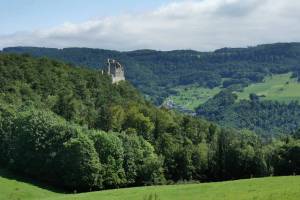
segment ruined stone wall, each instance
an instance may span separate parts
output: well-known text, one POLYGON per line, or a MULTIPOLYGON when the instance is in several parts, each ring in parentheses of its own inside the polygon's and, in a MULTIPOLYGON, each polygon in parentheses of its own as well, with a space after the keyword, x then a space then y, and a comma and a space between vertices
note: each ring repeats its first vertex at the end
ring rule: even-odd
POLYGON ((122 65, 118 62, 112 59, 108 59, 108 73, 112 78, 112 82, 114 83, 118 83, 120 81, 125 80, 124 69, 122 65))

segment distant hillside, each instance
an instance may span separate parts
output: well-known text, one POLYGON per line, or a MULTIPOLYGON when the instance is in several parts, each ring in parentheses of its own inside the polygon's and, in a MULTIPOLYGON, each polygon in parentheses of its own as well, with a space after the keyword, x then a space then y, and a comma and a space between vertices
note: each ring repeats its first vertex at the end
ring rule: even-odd
POLYGON ((300 43, 277 43, 279 44, 260 45, 255 47, 243 48, 226 48, 217 50, 213 52, 200 52, 189 50, 163 51, 143 50, 124 52, 97 49, 81 48, 70 48, 60 49, 48 48, 18 47, 6 48, 2 51, 9 53, 27 53, 36 56, 45 56, 65 61, 77 65, 95 68, 103 67, 107 58, 115 58, 125 65, 127 78, 146 95, 148 95, 158 104, 162 103, 165 98, 174 92, 172 88, 179 86, 197 83, 200 86, 210 88, 217 86, 221 86, 228 87, 239 84, 243 87, 250 83, 262 81, 265 76, 269 74, 276 74, 289 72, 293 72, 296 78, 300 72, 300 43))
POLYGON ((292 101, 289 103, 281 103, 277 101, 264 100, 255 94, 250 94, 250 100, 238 100, 238 96, 228 91, 223 91, 197 108, 197 115, 218 123, 226 127, 233 127, 239 129, 248 129, 266 136, 273 136, 287 132, 291 133, 297 131, 300 126, 300 104, 296 101, 292 101))

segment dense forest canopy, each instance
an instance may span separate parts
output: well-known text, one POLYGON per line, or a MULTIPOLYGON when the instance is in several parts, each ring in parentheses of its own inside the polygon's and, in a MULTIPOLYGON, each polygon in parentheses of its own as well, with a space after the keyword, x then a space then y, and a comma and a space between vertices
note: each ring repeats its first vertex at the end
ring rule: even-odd
MULTIPOLYGON (((67 48, 63 49, 47 48, 23 47, 12 47, 3 49, 4 53, 30 54, 36 57, 48 57, 58 60, 62 60, 77 66, 89 67, 96 69, 105 68, 105 63, 107 58, 114 58, 120 61, 125 67, 125 71, 126 79, 128 80, 143 93, 146 98, 159 106, 167 97, 176 93, 173 87, 194 84, 200 87, 211 88, 218 87, 222 92, 228 90, 232 92, 241 91, 247 86, 253 83, 262 82, 266 76, 291 72, 293 78, 300 80, 300 43, 276 43, 278 44, 261 45, 253 47, 243 48, 225 48, 217 50, 213 52, 201 52, 190 50, 160 51, 150 50, 141 50, 125 52, 114 51, 98 49, 80 48, 67 48)), ((210 100, 197 111, 198 116, 211 120, 230 127, 239 128, 246 128, 255 131, 264 135, 272 135, 296 131, 299 127, 300 109, 296 102, 282 103, 271 101, 266 101, 258 100, 254 105, 252 100, 245 100, 241 102, 236 102, 225 108, 221 105, 213 103, 215 99, 220 99, 222 93, 210 100), (252 104, 254 109, 250 109, 252 104), (217 112, 213 112, 214 108, 217 112)), ((189 111, 190 114, 195 111, 189 111)), ((185 109, 179 109, 185 111, 185 109)))
POLYGON ((125 65, 126 69, 126 78, 136 87, 145 94, 150 96, 153 101, 157 104, 161 104, 164 99, 172 93, 170 89, 176 86, 196 83, 202 86, 210 88, 217 86, 221 86, 228 87, 233 84, 247 85, 254 82, 262 81, 265 76, 273 73, 275 74, 288 72, 292 71, 297 78, 300 73, 300 43, 277 43, 279 44, 262 45, 246 48, 225 48, 217 50, 213 52, 201 52, 189 50, 162 51, 148 50, 141 50, 126 52, 84 48, 68 48, 62 49, 48 48, 18 47, 4 48, 2 52, 13 53, 26 53, 40 57, 44 56, 65 61, 80 66, 87 66, 93 68, 104 67, 107 58, 115 58, 125 65))
POLYGON ((297 101, 293 101, 287 104, 274 101, 260 100, 260 97, 254 94, 250 94, 250 100, 245 100, 237 101, 237 95, 228 90, 224 90, 202 105, 197 110, 197 115, 218 123, 219 124, 228 127, 232 127, 240 129, 246 128, 267 137, 272 137, 284 133, 291 133, 300 128, 300 106, 297 101))
POLYGON ((163 108, 157 108, 149 102, 143 99, 142 95, 126 81, 112 85, 110 77, 95 70, 71 66, 67 64, 45 58, 33 58, 27 55, 0 54, 0 167, 5 167, 17 173, 69 190, 84 191, 133 186, 172 183, 180 181, 208 181, 223 180, 274 175, 283 175, 300 174, 300 162, 299 158, 300 144, 300 136, 298 132, 277 139, 263 140, 253 132, 246 130, 238 130, 227 128, 222 128, 213 123, 190 116, 183 115, 163 108))

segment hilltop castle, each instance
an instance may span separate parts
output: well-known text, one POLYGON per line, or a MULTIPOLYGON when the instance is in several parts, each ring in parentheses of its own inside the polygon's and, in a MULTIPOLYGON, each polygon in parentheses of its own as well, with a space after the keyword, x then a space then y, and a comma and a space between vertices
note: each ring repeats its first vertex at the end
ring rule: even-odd
POLYGON ((120 63, 113 59, 108 59, 107 62, 107 70, 108 76, 109 74, 112 78, 112 83, 117 83, 123 80, 125 80, 124 72, 124 68, 123 67, 120 63))

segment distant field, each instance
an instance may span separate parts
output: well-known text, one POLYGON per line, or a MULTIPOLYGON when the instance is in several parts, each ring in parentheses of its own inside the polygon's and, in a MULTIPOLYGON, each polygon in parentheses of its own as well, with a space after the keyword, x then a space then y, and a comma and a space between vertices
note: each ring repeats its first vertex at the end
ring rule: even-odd
POLYGON ((266 77, 263 83, 259 83, 253 84, 243 89, 245 91, 236 93, 238 96, 238 100, 245 99, 249 99, 249 94, 254 93, 260 96, 266 96, 262 98, 265 100, 276 100, 282 102, 289 102, 293 100, 299 100, 300 102, 300 85, 297 81, 296 79, 292 79, 291 77, 292 73, 285 73, 287 74, 275 75, 268 77, 266 77))
MULTIPOLYGON (((300 176, 282 177, 275 177, 252 179, 233 181, 214 183, 193 184, 183 185, 161 186, 145 187, 111 190, 96 192, 77 194, 62 194, 48 191, 37 186, 7 178, 1 177, 1 170, 0 172, 0 199, 3 200, 140 200, 149 199, 150 195, 155 196, 156 194, 159 200, 299 200, 300 194, 300 176)), ((155 198, 150 199, 155 200, 155 198)))
MULTIPOLYGON (((276 100, 282 102, 289 102, 295 100, 300 101, 300 83, 297 82, 297 79, 292 79, 291 77, 292 73, 287 73, 285 74, 275 75, 264 78, 264 82, 260 83, 252 84, 245 88, 244 88, 243 92, 237 92, 238 98, 239 100, 244 99, 249 99, 249 94, 254 93, 260 96, 263 96, 262 99, 267 100, 276 100)), ((190 85, 186 86, 180 86, 173 89, 179 94, 168 97, 176 104, 180 105, 191 110, 193 110, 221 91, 221 87, 216 87, 212 89, 206 88, 201 87, 197 85, 190 85)))
POLYGON ((200 105, 206 102, 207 100, 215 95, 221 91, 220 87, 216 87, 212 89, 201 87, 197 85, 190 85, 186 86, 180 86, 173 89, 178 92, 178 94, 170 97, 170 98, 175 104, 180 105, 191 110, 193 110, 199 106, 200 105))

